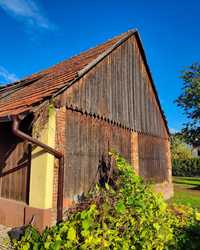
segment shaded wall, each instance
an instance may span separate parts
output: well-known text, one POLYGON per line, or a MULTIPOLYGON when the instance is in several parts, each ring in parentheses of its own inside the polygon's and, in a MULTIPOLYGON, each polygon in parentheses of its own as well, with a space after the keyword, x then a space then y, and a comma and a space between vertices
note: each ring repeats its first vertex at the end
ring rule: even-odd
MULTIPOLYGON (((20 201, 28 202, 29 188, 29 181, 30 159, 30 147, 27 142, 22 141, 14 136, 12 132, 11 123, 1 123, 0 126, 0 197, 20 201)), ((26 120, 22 125, 21 129, 27 127, 26 120)))
POLYGON ((168 161, 168 140, 161 138, 142 134, 138 134, 138 145, 139 167, 139 174, 147 180, 152 180, 153 182, 160 183, 165 181, 169 179, 169 175, 168 166, 170 164, 168 161))
POLYGON ((64 196, 72 199, 75 194, 79 194, 88 190, 92 183, 98 180, 98 167, 103 161, 108 162, 108 152, 113 149, 117 150, 121 154, 130 162, 131 160, 131 143, 130 132, 126 129, 114 126, 105 121, 89 116, 84 115, 79 112, 77 112, 66 110, 66 122, 65 155, 65 185, 64 196))

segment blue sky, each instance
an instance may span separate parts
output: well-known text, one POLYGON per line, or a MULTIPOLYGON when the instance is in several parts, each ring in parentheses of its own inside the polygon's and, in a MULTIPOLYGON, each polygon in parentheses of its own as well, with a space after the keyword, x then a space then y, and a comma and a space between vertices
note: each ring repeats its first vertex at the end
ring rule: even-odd
POLYGON ((175 1, 171 0, 165 1, 158 0, 148 1, 142 0, 138 1, 130 0, 82 0, 66 1, 62 0, 58 1, 43 0, 0 0, 0 30, 1 34, 0 43, 0 82, 3 83, 11 82, 50 66, 84 50, 97 45, 102 42, 131 28, 137 28, 140 33, 146 53, 148 61, 159 95, 161 103, 167 117, 169 128, 173 131, 179 131, 185 120, 181 110, 177 108, 173 102, 180 93, 182 83, 179 77, 181 70, 194 62, 200 61, 200 1, 196 0, 179 0, 175 1))

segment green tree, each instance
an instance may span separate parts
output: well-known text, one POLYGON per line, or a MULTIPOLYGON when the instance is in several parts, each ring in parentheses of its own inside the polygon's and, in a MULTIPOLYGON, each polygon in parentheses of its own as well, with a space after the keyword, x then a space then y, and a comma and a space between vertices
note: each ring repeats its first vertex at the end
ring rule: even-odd
POLYGON ((194 156, 192 156, 192 152, 191 150, 185 142, 185 140, 182 134, 178 133, 180 134, 176 133, 178 134, 171 135, 171 151, 172 159, 190 159, 194 156))
POLYGON ((196 147, 196 146, 200 146, 200 63, 195 63, 188 67, 187 69, 182 72, 182 76, 181 77, 183 81, 182 93, 181 94, 177 99, 176 101, 175 101, 177 105, 183 109, 188 119, 187 123, 185 123, 182 132, 185 138, 187 143, 191 144, 196 147))

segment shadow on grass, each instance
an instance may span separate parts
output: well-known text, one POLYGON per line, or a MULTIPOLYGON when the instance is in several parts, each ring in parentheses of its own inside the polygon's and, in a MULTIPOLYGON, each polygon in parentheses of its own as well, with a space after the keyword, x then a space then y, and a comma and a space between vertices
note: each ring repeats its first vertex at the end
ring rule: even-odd
POLYGON ((187 189, 194 190, 200 191, 200 185, 197 185, 197 186, 189 188, 187 189))
POLYGON ((177 180, 173 182, 175 183, 173 184, 176 184, 180 185, 180 188, 186 190, 200 191, 200 184, 198 183, 199 184, 195 183, 188 183, 183 181, 179 181, 177 180))
POLYGON ((180 184, 182 185, 195 186, 200 187, 200 179, 193 179, 187 178, 183 178, 177 177, 179 178, 176 178, 172 181, 176 184, 180 184))
POLYGON ((197 185, 198 187, 199 183, 189 183, 183 180, 184 181, 179 180, 175 180, 174 182, 173 180, 173 183, 178 184, 192 186, 190 185, 195 186, 197 185))

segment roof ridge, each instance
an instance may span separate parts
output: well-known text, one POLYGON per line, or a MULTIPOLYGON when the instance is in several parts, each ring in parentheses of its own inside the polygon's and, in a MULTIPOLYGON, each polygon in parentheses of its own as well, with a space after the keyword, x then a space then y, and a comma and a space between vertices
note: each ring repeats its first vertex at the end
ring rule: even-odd
POLYGON ((85 71, 87 65, 91 65, 91 62, 101 59, 109 50, 107 49, 112 49, 120 42, 129 35, 132 31, 127 31, 112 38, 92 48, 83 51, 79 54, 66 59, 47 68, 38 72, 23 78, 19 81, 6 85, 0 88, 0 116, 3 116, 7 114, 15 114, 24 112, 31 109, 36 103, 40 103, 47 99, 49 99, 53 97, 55 93, 56 93, 64 87, 72 84, 78 77, 78 71, 80 76, 82 68, 85 71))
POLYGON ((93 65, 93 66, 104 58, 106 56, 110 53, 121 44, 125 41, 132 35, 137 31, 135 30, 131 30, 125 33, 123 33, 124 35, 124 37, 122 38, 100 55, 84 68, 78 72, 78 74, 79 76, 83 74, 84 71, 87 71, 86 68, 88 68, 88 71, 92 65, 93 65), (94 61, 95 63, 96 60, 96 63, 93 64, 94 61), (125 35, 126 33, 126 37, 125 35))
MULTIPOLYGON (((15 86, 13 85, 17 85, 24 81, 28 80, 33 77, 35 78, 40 77, 37 75, 44 74, 46 70, 47 71, 55 67, 60 65, 61 64, 73 59, 74 58, 84 55, 84 54, 89 52, 114 40, 120 37, 124 36, 130 32, 132 30, 128 30, 128 31, 122 33, 111 38, 107 40, 102 43, 100 43, 95 46, 82 51, 76 55, 72 55, 72 56, 54 64, 48 67, 26 76, 25 76, 21 79, 14 82, 9 83, 0 87, 0 91, 3 91, 5 88, 15 86)), ((44 75, 48 75, 48 72, 47 74, 44 75)))
MULTIPOLYGON (((136 29, 132 29, 132 30, 127 31, 116 37, 109 40, 111 41, 117 38, 118 37, 122 36, 122 38, 109 48, 107 49, 102 53, 94 59, 87 65, 82 69, 77 72, 78 73, 77 77, 73 79, 69 85, 65 86, 60 89, 55 93, 51 96, 55 97, 60 94, 68 88, 75 82, 84 75, 97 64, 102 60, 115 49, 121 45, 124 42, 131 36, 136 33, 137 33, 137 31, 136 29)), ((100 46, 104 44, 106 44, 106 41, 105 43, 98 45, 100 46)), ((88 52, 88 49, 87 51, 84 52, 88 52)), ((96 48, 99 46, 95 47, 96 48)))

